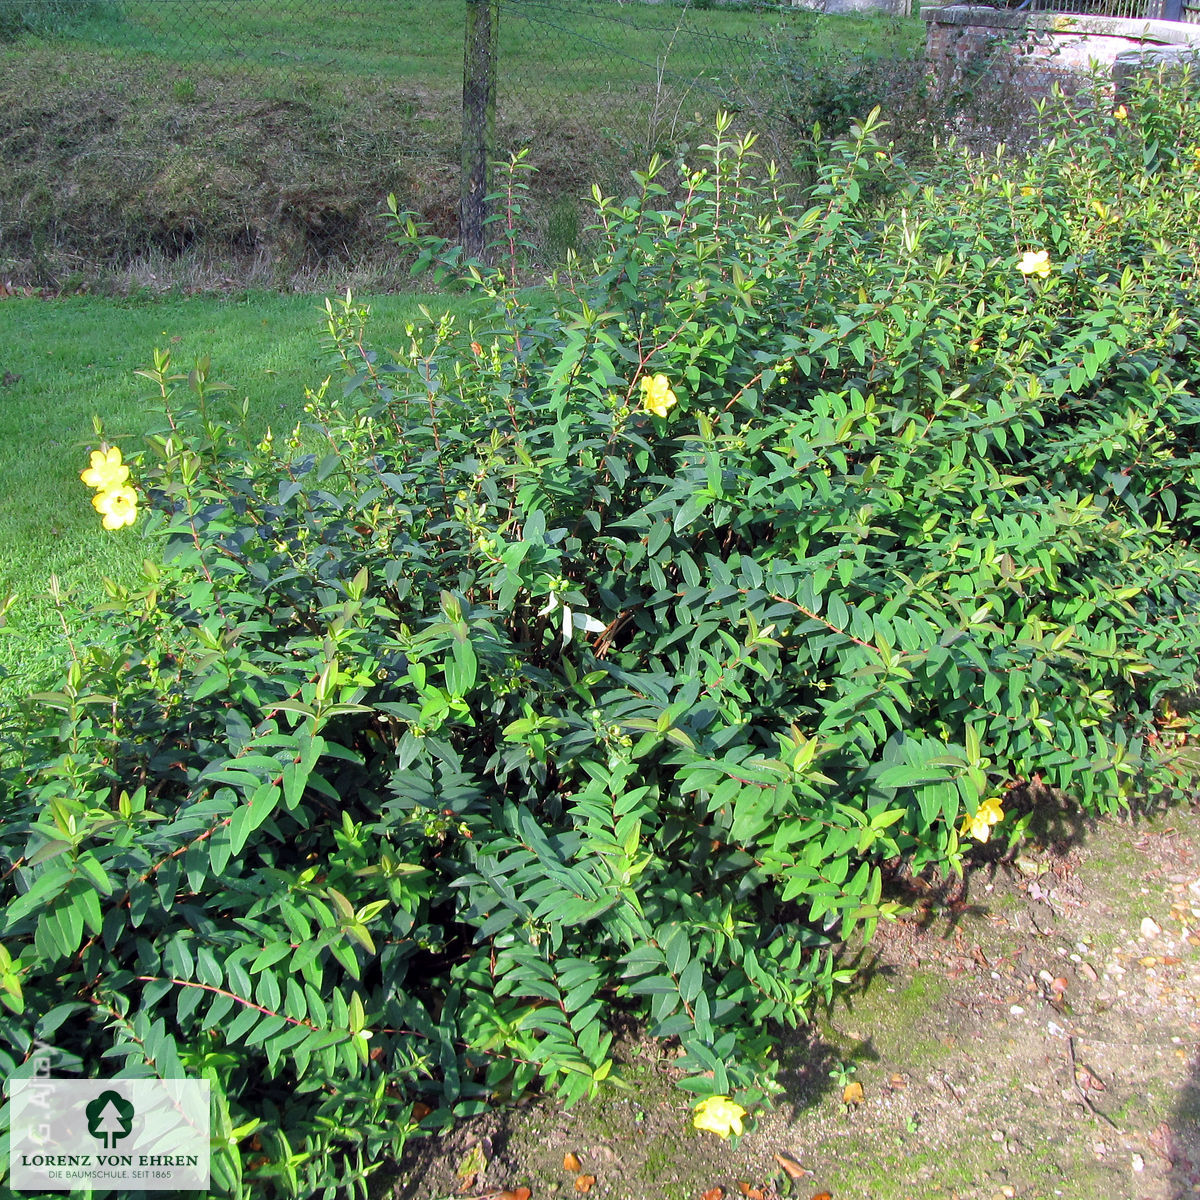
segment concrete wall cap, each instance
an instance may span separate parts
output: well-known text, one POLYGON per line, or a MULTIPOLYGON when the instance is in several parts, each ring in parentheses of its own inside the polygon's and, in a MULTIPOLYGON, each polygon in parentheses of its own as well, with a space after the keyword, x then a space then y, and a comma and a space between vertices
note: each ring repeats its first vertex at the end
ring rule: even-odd
POLYGON ((1200 25, 1156 20, 1143 20, 1082 14, 1017 11, 976 5, 956 5, 922 9, 921 16, 928 24, 1066 33, 1084 35, 1121 37, 1136 41, 1168 45, 1200 46, 1200 25))
POLYGON ((1115 57, 1114 63, 1133 67, 1148 67, 1189 63, 1200 65, 1200 45, 1174 45, 1147 47, 1123 51, 1115 57))

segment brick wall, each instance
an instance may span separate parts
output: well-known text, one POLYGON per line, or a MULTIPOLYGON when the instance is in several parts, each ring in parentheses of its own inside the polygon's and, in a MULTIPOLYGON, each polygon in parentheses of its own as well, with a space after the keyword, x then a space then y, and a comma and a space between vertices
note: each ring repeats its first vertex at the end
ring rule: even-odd
POLYGON ((1097 66, 1110 74, 1119 58, 1124 62, 1153 48, 1167 55, 1200 52, 1200 26, 1180 23, 1052 13, 1035 13, 962 5, 921 9, 927 24, 927 59, 936 78, 943 87, 961 87, 977 75, 986 75, 989 82, 1014 84, 1032 100, 1049 95, 1057 81, 1065 90, 1097 66))

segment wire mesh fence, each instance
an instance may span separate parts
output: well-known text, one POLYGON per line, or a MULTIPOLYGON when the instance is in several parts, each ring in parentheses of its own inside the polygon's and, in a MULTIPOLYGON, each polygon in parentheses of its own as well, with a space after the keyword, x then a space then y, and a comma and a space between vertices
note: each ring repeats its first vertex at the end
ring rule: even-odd
POLYGON ((605 2, 601 0, 502 0, 496 148, 502 155, 527 147, 541 201, 533 215, 538 237, 553 254, 572 244, 577 234, 577 201, 595 182, 607 193, 629 187, 628 171, 646 164, 653 154, 670 155, 709 139, 718 109, 734 112, 741 127, 759 134, 763 152, 787 165, 794 151, 795 133, 778 88, 782 48, 815 36, 819 19, 792 6, 699 9, 686 5, 605 2))
MULTIPOLYGON (((464 0, 0 0, 0 271, 37 260, 45 272, 144 255, 175 260, 201 246, 224 245, 284 277, 314 261, 358 261, 387 250, 379 214, 389 192, 444 238, 458 237, 463 170, 464 0)), ((880 99, 888 99, 901 134, 928 120, 924 22, 908 18, 828 16, 790 4, 620 0, 477 0, 496 12, 494 117, 488 151, 499 159, 524 149, 533 168, 526 211, 537 247, 551 260, 579 242, 589 188, 596 182, 609 194, 629 188, 628 172, 657 154, 695 146, 709 137, 717 108, 733 112, 739 128, 758 132, 761 152, 789 167, 816 123, 834 134, 880 99)), ((991 106, 996 123, 1011 121, 999 98, 991 106)))
MULTIPOLYGON (((140 249, 173 258, 218 239, 289 270, 304 260, 352 255, 380 245, 378 213, 389 192, 447 238, 457 233, 463 122, 464 0, 33 0, 0 0, 0 148, 7 177, 0 196, 0 265, 38 248, 91 239, 81 256, 118 259, 140 249)), ((733 108, 744 123, 765 130, 768 151, 786 159, 786 119, 778 120, 770 96, 785 47, 832 40, 818 15, 785 5, 706 6, 597 0, 501 0, 499 8, 496 157, 526 148, 537 171, 529 214, 536 241, 553 257, 578 238, 579 202, 594 181, 609 189, 628 186, 627 171, 653 154, 705 136, 717 107, 733 108)), ((919 45, 919 23, 908 22, 908 44, 919 45)), ((863 38, 875 37, 874 22, 862 21, 863 38)), ((839 36, 857 27, 842 21, 839 36)))

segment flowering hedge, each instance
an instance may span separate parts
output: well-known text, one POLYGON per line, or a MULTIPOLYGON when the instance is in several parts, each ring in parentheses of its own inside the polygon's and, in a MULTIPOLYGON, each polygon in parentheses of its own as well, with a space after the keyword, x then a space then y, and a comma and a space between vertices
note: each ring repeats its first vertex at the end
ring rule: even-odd
POLYGON ((1187 127, 1188 82, 1142 93, 1122 119, 1097 95, 1047 113, 1052 142, 1028 160, 977 162, 950 152, 922 176, 895 160, 872 117, 825 150, 815 184, 792 197, 726 124, 690 166, 652 163, 626 202, 596 194, 596 257, 532 296, 477 274, 492 311, 465 330, 445 318, 370 340, 359 305, 329 303, 329 335, 346 371, 309 395, 305 427, 250 446, 211 418, 188 420, 182 397, 205 409, 206 370, 177 375, 165 354, 151 367, 171 418, 128 477, 119 453, 102 445, 85 476, 110 527, 130 517, 163 548, 138 591, 113 590, 111 627, 74 647, 60 690, 37 697, 21 766, 6 771, 0 1039, 8 1072, 27 1070, 36 1037, 84 1072, 207 1076, 216 1095, 216 1185, 239 1195, 271 1185, 293 1194, 354 1184, 417 1129, 543 1084, 576 1101, 612 1078, 610 1016, 627 1011, 681 1046, 678 1062, 703 1127, 729 1133, 772 1092, 778 1028, 800 1022, 847 977, 838 942, 896 911, 884 895, 884 863, 956 869, 969 841, 1021 833, 1013 785, 1038 778, 1094 813, 1179 791, 1198 643, 1197 228, 1200 164, 1187 127))

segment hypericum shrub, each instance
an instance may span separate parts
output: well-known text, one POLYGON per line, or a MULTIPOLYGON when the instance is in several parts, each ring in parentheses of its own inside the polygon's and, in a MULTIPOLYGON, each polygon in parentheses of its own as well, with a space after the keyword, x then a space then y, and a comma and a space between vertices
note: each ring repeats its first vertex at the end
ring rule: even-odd
POLYGON ((217 1185, 239 1195, 272 1183, 291 1194, 353 1185, 416 1129, 422 1106, 462 1114, 544 1083, 572 1102, 612 1080, 610 1016, 628 1012, 680 1046, 684 1088, 750 1108, 771 1092, 778 1028, 800 1022, 848 976, 837 945, 895 909, 881 897, 884 862, 955 869, 969 841, 1021 833, 1011 786, 1040 779, 1095 814, 1180 787, 1173 747, 1193 729, 1176 698, 1193 686, 1198 642, 1197 256, 1199 151, 1186 138, 1186 84, 1116 113, 1099 101, 1063 109, 1046 152, 1021 161, 954 158, 916 177, 888 150, 874 116, 825 149, 814 186, 793 197, 726 127, 686 167, 652 163, 626 202, 595 195, 598 257, 529 294, 475 271, 490 309, 467 329, 446 318, 369 336, 366 311, 348 298, 328 305, 330 346, 345 370, 310 393, 304 425, 250 445, 212 415, 207 365, 182 376, 162 353, 147 374, 161 390, 168 420, 130 473, 102 447, 88 480, 99 495, 130 486, 160 547, 139 590, 113 589, 104 636, 76 638, 61 688, 37 698, 20 766, 4 773, 3 1069, 19 1074, 38 1038, 82 1072, 208 1076, 217 1099, 217 1185))

